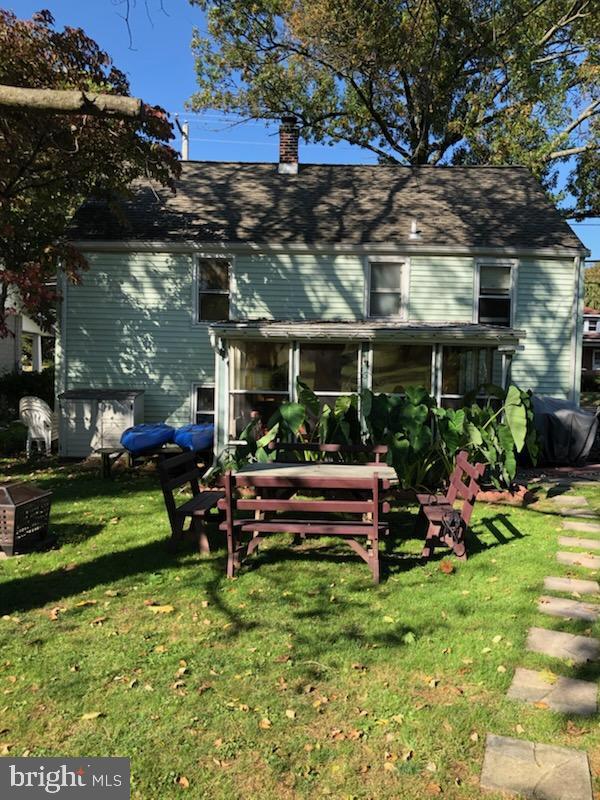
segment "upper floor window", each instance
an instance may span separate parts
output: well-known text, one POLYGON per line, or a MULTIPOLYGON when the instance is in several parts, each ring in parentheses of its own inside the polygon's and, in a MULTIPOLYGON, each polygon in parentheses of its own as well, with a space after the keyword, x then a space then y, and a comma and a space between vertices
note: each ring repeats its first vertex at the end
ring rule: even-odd
POLYGON ((511 265, 486 264, 479 264, 478 323, 510 327, 512 314, 512 269, 511 265))
POLYGON ((368 300, 368 317, 402 317, 405 304, 406 265, 402 261, 392 258, 380 257, 369 259, 368 267, 369 271, 368 280, 369 295, 368 300))
POLYGON ((231 259, 220 256, 202 256, 197 259, 197 321, 221 321, 229 319, 230 293, 231 259))
POLYGON ((585 321, 584 330, 588 332, 596 332, 600 330, 599 324, 598 320, 594 319, 590 319, 585 321))

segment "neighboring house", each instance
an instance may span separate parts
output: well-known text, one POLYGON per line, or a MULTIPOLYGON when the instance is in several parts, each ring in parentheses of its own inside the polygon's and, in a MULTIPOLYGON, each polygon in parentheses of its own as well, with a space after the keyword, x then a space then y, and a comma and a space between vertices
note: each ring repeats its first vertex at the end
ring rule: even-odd
POLYGON ((23 356, 23 343, 26 338, 31 338, 31 370, 41 372, 42 368, 42 341, 44 337, 49 337, 54 335, 40 329, 36 322, 21 314, 16 314, 8 318, 9 335, 0 338, 0 374, 21 369, 23 356))
POLYGON ((374 391, 401 392, 408 383, 426 386, 442 404, 457 405, 465 392, 481 383, 512 381, 535 392, 578 400, 581 365, 582 264, 587 250, 544 196, 543 190, 524 167, 428 167, 297 164, 297 131, 285 122, 280 132, 280 163, 183 162, 176 195, 156 186, 139 184, 117 214, 102 202, 87 202, 76 219, 72 237, 91 262, 80 286, 65 285, 57 350, 58 391, 80 387, 145 389, 145 421, 165 420, 175 424, 216 419, 218 450, 239 433, 255 410, 266 420, 281 401, 294 398, 298 376, 326 400, 369 386, 374 391))
POLYGON ((582 370, 582 376, 584 379, 591 374, 600 377, 600 311, 586 306, 583 311, 582 370))

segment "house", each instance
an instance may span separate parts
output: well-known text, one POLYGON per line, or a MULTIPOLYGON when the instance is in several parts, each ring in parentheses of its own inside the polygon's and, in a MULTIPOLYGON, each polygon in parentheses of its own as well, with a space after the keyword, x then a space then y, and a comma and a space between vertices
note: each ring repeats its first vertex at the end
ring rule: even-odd
POLYGON ((582 360, 582 383, 586 385, 581 387, 591 390, 595 388, 590 381, 590 378, 596 378, 600 387, 600 311, 589 307, 584 307, 583 312, 582 360))
POLYGON ((118 210, 93 200, 80 209, 74 224, 72 239, 85 253, 91 266, 79 286, 64 286, 57 347, 58 391, 84 387, 136 388, 145 390, 145 420, 178 424, 215 419, 218 451, 239 434, 254 411, 266 420, 279 403, 295 396, 298 375, 325 400, 369 386, 375 391, 400 392, 409 384, 425 385, 444 405, 458 405, 464 392, 486 382, 513 382, 539 393, 578 400, 581 365, 582 264, 587 251, 524 167, 420 167, 298 164, 298 133, 288 119, 280 127, 280 163, 184 162, 176 193, 141 182, 118 210))

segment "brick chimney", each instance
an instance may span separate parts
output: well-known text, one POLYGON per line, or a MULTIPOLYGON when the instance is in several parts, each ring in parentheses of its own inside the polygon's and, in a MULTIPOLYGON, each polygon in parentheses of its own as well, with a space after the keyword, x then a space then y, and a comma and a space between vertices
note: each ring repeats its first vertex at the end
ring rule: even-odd
POLYGON ((291 116, 286 116, 282 118, 279 130, 279 159, 278 170, 280 174, 297 174, 298 170, 298 148, 299 132, 295 117, 291 116))

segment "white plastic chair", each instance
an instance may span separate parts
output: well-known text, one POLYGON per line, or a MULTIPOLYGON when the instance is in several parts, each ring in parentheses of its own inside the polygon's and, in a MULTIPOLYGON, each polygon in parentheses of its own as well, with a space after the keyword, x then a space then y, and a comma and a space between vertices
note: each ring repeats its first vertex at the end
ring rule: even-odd
POLYGON ((51 442, 58 438, 58 422, 57 417, 45 401, 34 396, 22 397, 19 403, 19 414, 21 422, 27 426, 26 454, 28 459, 31 454, 31 446, 33 442, 43 443, 47 457, 51 455, 51 442))

